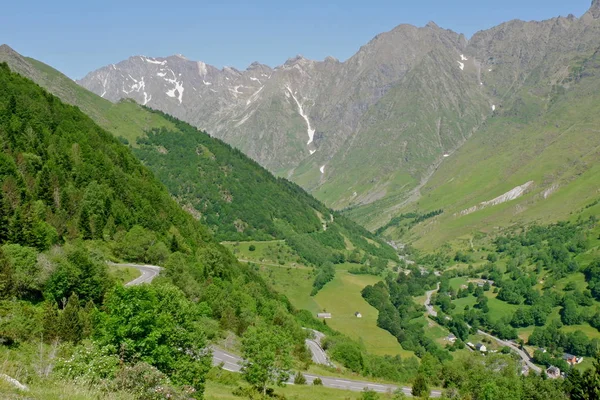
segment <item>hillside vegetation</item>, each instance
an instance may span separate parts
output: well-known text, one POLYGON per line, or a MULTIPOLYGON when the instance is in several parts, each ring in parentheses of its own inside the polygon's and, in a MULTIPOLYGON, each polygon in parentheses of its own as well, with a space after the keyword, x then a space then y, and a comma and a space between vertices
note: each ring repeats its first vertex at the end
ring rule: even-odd
POLYGON ((526 224, 532 222, 550 222, 569 218, 571 213, 578 212, 598 200, 597 181, 600 153, 600 136, 597 128, 600 124, 598 104, 600 104, 600 54, 596 51, 571 61, 567 73, 557 81, 542 79, 521 90, 497 109, 493 117, 464 146, 445 161, 422 189, 420 201, 399 211, 404 214, 413 213, 426 214, 442 208, 445 213, 412 226, 387 226, 383 235, 406 241, 414 241, 416 246, 431 249, 441 243, 470 235, 494 234, 509 226, 526 224), (523 190, 515 190, 523 185, 523 190))
POLYGON ((183 122, 164 115, 175 127, 174 131, 166 128, 153 130, 146 136, 138 138, 134 152, 156 175, 166 186, 178 202, 211 228, 217 238, 228 241, 285 239, 288 245, 306 262, 317 265, 327 262, 342 263, 348 260, 357 263, 375 263, 380 259, 397 261, 397 255, 391 247, 371 233, 338 213, 333 212, 296 185, 282 178, 277 178, 239 151, 183 122))

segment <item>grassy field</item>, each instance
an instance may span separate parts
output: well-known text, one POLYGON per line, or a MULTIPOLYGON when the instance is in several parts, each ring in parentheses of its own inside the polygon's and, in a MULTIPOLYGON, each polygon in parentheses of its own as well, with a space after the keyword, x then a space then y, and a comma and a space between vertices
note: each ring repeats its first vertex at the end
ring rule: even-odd
POLYGON ((261 265, 260 270, 262 276, 279 292, 285 294, 295 307, 308 310, 315 314, 324 310, 333 314, 331 319, 325 320, 332 328, 357 340, 362 341, 369 352, 381 355, 387 354, 394 355, 398 354, 404 357, 413 356, 412 352, 405 351, 391 334, 377 326, 378 311, 367 303, 362 297, 361 291, 365 286, 377 283, 381 278, 369 275, 353 275, 343 268, 337 271, 334 280, 330 282, 314 297, 310 296, 313 278, 312 269, 305 267, 293 267, 261 265), (362 314, 362 318, 357 318, 353 315, 357 310, 362 314))
POLYGON ((374 284, 382 279, 368 275, 353 275, 343 270, 338 270, 335 279, 326 285, 314 298, 320 309, 332 313, 332 318, 327 320, 327 324, 333 328, 355 339, 362 341, 369 352, 380 355, 389 354, 394 355, 399 354, 404 357, 413 355, 413 353, 405 351, 391 334, 377 326, 378 311, 362 298, 361 291, 365 286, 374 284), (353 314, 358 311, 362 314, 362 318, 356 318, 353 314))
POLYGON ((316 315, 322 308, 310 294, 314 277, 312 273, 312 269, 304 267, 281 267, 260 265, 260 271, 262 276, 268 283, 280 293, 285 294, 287 297, 296 308, 309 310, 316 315))
POLYGON ((109 265, 108 268, 109 273, 112 277, 116 279, 122 283, 126 283, 131 281, 135 279, 141 275, 140 271, 134 268, 130 267, 111 265, 109 265))
POLYGON ((255 241, 233 242, 222 242, 222 244, 235 254, 238 259, 258 263, 295 266, 302 262, 292 249, 286 244, 284 240, 273 240, 271 241, 255 241))

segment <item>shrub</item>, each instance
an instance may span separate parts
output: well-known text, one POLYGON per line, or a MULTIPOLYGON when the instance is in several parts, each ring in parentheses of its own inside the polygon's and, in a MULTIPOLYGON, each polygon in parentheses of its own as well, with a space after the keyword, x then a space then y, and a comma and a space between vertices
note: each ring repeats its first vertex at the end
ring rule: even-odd
POLYGON ((323 384, 322 380, 318 377, 313 380, 313 385, 316 386, 322 386, 323 384))
POLYGON ((255 245, 250 245, 249 247, 249 251, 253 252, 253 251, 257 250, 256 249, 255 245))
POLYGON ((299 385, 305 385, 307 382, 305 376, 299 371, 298 371, 294 378, 294 384, 299 385))

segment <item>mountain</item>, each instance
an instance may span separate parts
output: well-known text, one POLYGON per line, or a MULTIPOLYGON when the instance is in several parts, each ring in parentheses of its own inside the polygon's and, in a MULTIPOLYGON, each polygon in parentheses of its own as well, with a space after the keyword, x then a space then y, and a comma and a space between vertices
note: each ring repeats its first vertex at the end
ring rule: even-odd
MULTIPOLYGON (((419 202, 399 208, 398 213, 420 212, 424 213, 443 208, 444 213, 413 228, 408 237, 426 246, 434 246, 441 242, 479 233, 491 233, 510 225, 555 221, 593 212, 598 199, 598 160, 600 156, 600 137, 597 130, 600 112, 600 45, 596 39, 600 34, 599 2, 595 2, 591 10, 579 19, 572 16, 541 22, 512 21, 488 31, 476 34, 471 40, 467 52, 489 61, 499 99, 495 112, 464 146, 445 160, 422 188, 419 202)), ((387 235, 400 238, 406 233, 402 225, 387 229, 387 235)))
POLYGON ((100 124, 127 143, 131 142, 133 150, 168 188, 172 196, 189 212, 209 227, 220 241, 284 239, 305 262, 320 264, 327 260, 337 262, 351 259, 355 262, 380 259, 396 260, 397 256, 391 247, 368 231, 338 213, 333 212, 299 187, 284 179, 277 178, 237 150, 217 139, 167 115, 147 109, 130 101, 121 101, 114 104, 86 90, 51 67, 31 59, 24 58, 7 46, 1 46, 0 58, 58 94, 90 115, 100 124))
POLYGON ((424 28, 402 25, 375 38, 344 63, 330 57, 319 63, 299 56, 274 69, 255 63, 243 72, 230 68, 219 69, 179 56, 163 58, 135 57, 90 73, 78 83, 113 102, 128 97, 187 121, 238 148, 277 175, 288 177, 335 207, 369 203, 419 179, 422 171, 445 153, 458 146, 491 111, 485 88, 479 86, 478 76, 482 66, 474 60, 461 60, 468 41, 464 37, 430 23, 424 28), (415 114, 406 105, 420 108, 427 103, 430 108, 415 114), (432 124, 426 128, 421 128, 423 118, 432 124), (413 101, 422 92, 426 97, 413 101), (365 173, 365 161, 370 169, 365 173))
POLYGON ((377 36, 344 63, 330 58, 318 62, 298 56, 273 69, 255 62, 244 71, 227 68, 219 69, 179 56, 163 58, 135 57, 90 73, 78 83, 112 101, 130 98, 183 119, 238 148, 277 175, 289 178, 335 209, 350 209, 348 215, 371 228, 381 227, 408 204, 414 204, 419 198, 421 189, 435 172, 475 133, 479 132, 527 88, 534 91, 565 74, 564 68, 595 49, 598 25, 598 2, 594 1, 589 11, 579 19, 571 15, 538 22, 511 21, 476 34, 470 39, 431 23, 421 28, 404 25, 377 36))

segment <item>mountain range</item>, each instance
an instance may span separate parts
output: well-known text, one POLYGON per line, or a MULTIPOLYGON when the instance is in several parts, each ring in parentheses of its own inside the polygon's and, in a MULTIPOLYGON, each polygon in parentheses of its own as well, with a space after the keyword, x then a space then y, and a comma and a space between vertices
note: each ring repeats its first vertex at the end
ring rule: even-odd
MULTIPOLYGON (((432 22, 420 28, 404 24, 377 36, 344 63, 330 57, 320 62, 297 56, 274 68, 255 62, 243 72, 229 67, 221 69, 177 55, 164 58, 136 56, 91 72, 77 83, 112 102, 128 98, 186 121, 238 148, 275 174, 292 180, 335 209, 350 209, 349 216, 371 228, 381 227, 406 207, 417 207, 423 187, 453 158, 462 157, 460 150, 476 133, 487 132, 494 118, 527 115, 524 125, 548 106, 548 102, 568 88, 561 83, 572 74, 578 62, 597 51, 600 32, 600 2, 594 0, 589 11, 579 18, 571 15, 538 22, 510 21, 475 34, 472 38, 441 28, 432 22), (527 104, 535 96, 537 105, 527 104)), ((538 192, 550 189, 556 183, 550 180, 533 185, 538 192)))

